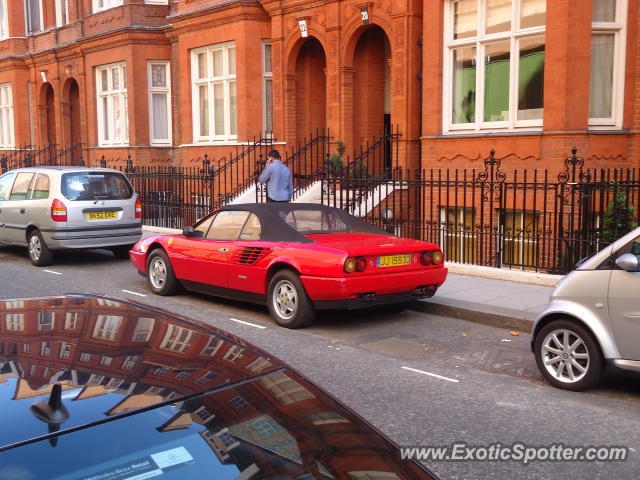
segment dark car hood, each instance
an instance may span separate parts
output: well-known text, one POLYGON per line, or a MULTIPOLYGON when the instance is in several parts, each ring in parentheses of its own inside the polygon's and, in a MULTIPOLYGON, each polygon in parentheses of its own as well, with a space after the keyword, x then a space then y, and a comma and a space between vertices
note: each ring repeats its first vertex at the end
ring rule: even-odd
POLYGON ((0 301, 0 421, 0 479, 9 478, 49 479, 60 478, 132 478, 136 475, 162 476, 166 478, 291 478, 346 478, 348 471, 374 471, 391 473, 401 479, 432 478, 415 463, 401 461, 397 449, 374 428, 277 359, 234 336, 209 326, 128 301, 89 295, 70 295, 58 297, 0 301), (54 383, 62 387, 62 401, 70 417, 60 424, 42 421, 31 412, 33 404, 46 405, 54 383))

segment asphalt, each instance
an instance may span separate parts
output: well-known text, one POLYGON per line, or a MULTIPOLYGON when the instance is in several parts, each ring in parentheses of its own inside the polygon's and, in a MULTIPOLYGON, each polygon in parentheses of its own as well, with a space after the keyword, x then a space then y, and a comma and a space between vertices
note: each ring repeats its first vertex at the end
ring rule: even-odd
MULTIPOLYGON (((465 320, 520 332, 530 332, 534 321, 538 314, 542 312, 548 303, 549 296, 554 286, 563 276, 524 271, 451 263, 446 263, 449 273, 446 280, 433 297, 414 301, 411 305, 411 309, 426 313, 465 320)), ((143 230, 149 234, 155 233, 168 234, 180 233, 179 230, 145 226, 143 230)))
POLYGON ((561 276, 543 275, 519 271, 515 276, 513 271, 494 268, 459 265, 449 263, 449 275, 434 297, 413 302, 412 309, 422 312, 470 321, 521 332, 530 332, 535 319, 544 309, 548 303, 551 291, 561 276), (455 273, 461 271, 466 273, 455 273))

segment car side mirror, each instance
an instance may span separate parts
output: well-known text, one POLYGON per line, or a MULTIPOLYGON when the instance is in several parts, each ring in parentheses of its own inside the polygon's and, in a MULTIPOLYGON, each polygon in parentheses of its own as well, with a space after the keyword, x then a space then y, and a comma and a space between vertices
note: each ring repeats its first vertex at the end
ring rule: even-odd
POLYGON ((202 238, 203 236, 203 232, 199 230, 195 230, 193 226, 183 227, 182 235, 186 237, 197 238, 202 238))
POLYGON ((615 260, 615 264, 620 268, 628 272, 635 272, 639 271, 639 263, 638 258, 636 255, 629 253, 622 255, 615 260))

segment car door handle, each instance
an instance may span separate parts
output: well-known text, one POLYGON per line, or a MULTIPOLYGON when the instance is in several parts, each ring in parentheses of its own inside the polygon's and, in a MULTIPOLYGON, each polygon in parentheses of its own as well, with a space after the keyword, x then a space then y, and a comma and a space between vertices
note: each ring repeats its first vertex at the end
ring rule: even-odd
POLYGON ((24 209, 20 209, 20 213, 23 214, 24 214, 26 210, 24 209))
POLYGON ((228 248, 220 248, 219 251, 222 252, 228 252, 228 248))

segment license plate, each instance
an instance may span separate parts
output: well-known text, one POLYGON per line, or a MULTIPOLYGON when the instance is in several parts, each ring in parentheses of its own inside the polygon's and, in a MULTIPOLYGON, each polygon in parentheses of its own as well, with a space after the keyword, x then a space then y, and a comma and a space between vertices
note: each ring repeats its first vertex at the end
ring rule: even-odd
POLYGON ((378 257, 377 262, 377 267, 383 267, 402 266, 411 264, 411 255, 394 255, 392 256, 382 256, 378 257))
POLYGON ((117 219, 118 216, 116 211, 107 211, 103 212, 90 212, 86 213, 86 216, 87 220, 98 220, 113 219, 117 219))

